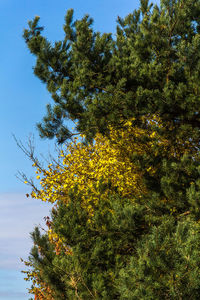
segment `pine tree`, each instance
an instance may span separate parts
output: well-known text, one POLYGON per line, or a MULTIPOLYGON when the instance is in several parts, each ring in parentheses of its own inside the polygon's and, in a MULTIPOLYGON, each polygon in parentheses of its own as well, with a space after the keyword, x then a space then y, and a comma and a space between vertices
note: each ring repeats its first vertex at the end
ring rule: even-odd
MULTIPOLYGON (((50 164, 48 169, 44 169, 36 164, 36 173, 41 185, 41 189, 35 188, 32 197, 53 203, 52 216, 47 219, 48 230, 45 235, 41 236, 37 228, 32 235, 34 244, 29 260, 26 264, 31 267, 27 274, 27 278, 33 282, 33 287, 29 290, 39 299, 145 299, 181 299, 188 299, 192 294, 193 299, 197 299, 200 291, 198 262, 200 230, 197 214, 190 202, 192 184, 188 191, 187 197, 183 194, 184 172, 195 174, 196 170, 195 165, 198 158, 197 153, 193 153, 194 165, 189 164, 189 160, 180 161, 180 165, 173 165, 174 171, 164 182, 163 193, 153 190, 150 180, 152 176, 157 177, 159 173, 155 166, 141 171, 130 158, 133 148, 136 153, 136 157, 158 151, 170 160, 175 157, 180 158, 185 153, 186 157, 191 145, 182 141, 169 151, 170 143, 153 130, 155 121, 158 127, 163 127, 157 117, 148 124, 148 129, 142 130, 132 126, 132 121, 127 122, 123 129, 117 130, 110 129, 110 135, 109 140, 98 133, 93 144, 84 144, 76 140, 62 149, 58 163, 50 164), (180 183, 175 181, 175 176, 179 176, 180 183), (182 194, 179 194, 179 187, 182 187, 182 194), (173 188, 178 194, 173 195, 173 188), (144 149, 144 140, 147 141, 144 149)), ((198 196, 193 189, 193 194, 198 196)))
MULTIPOLYGON (((199 85, 199 63, 200 27, 200 0, 162 0, 160 6, 149 4, 147 0, 142 0, 140 8, 123 19, 119 18, 115 40, 111 34, 101 34, 92 30, 92 18, 86 16, 81 20, 73 21, 73 10, 68 11, 64 23, 65 39, 52 45, 42 34, 42 28, 38 26, 39 16, 29 23, 29 29, 24 31, 24 37, 30 50, 37 58, 34 72, 46 85, 55 103, 53 107, 47 106, 48 112, 43 121, 38 126, 41 136, 51 138, 56 137, 60 144, 73 135, 66 126, 66 121, 70 119, 76 122, 76 129, 78 133, 83 133, 89 141, 99 132, 109 136, 109 126, 116 128, 122 128, 127 120, 132 120, 132 125, 145 129, 153 115, 158 116, 164 126, 160 127, 155 124, 155 129, 162 137, 170 142, 169 151, 182 141, 189 143, 190 153, 182 153, 180 158, 176 156, 169 158, 155 146, 155 154, 132 155, 131 159, 136 161, 142 170, 154 166, 157 171, 153 176, 146 175, 146 184, 153 192, 158 193, 158 197, 172 197, 181 213, 188 209, 188 195, 191 182, 194 182, 193 193, 198 193, 198 159, 193 157, 193 153, 198 150, 200 137, 199 128, 199 98, 200 94, 199 85), (147 122, 142 122, 144 116, 147 122)), ((194 208, 197 200, 190 200, 194 208)))
POLYGON ((51 138, 55 136, 60 143, 70 137, 70 133, 66 126, 67 119, 77 120, 77 130, 85 134, 90 138, 97 132, 105 132, 109 124, 123 126, 123 121, 135 116, 137 122, 141 116, 151 114, 159 114, 166 126, 164 132, 174 138, 180 135, 193 135, 193 139, 198 139, 198 131, 200 119, 198 111, 199 105, 199 64, 200 2, 196 0, 162 0, 160 6, 149 4, 147 0, 142 0, 140 8, 129 15, 124 19, 119 18, 117 27, 116 40, 111 34, 95 32, 92 27, 93 20, 87 15, 81 20, 73 21, 73 11, 69 10, 66 15, 64 27, 65 36, 63 41, 56 42, 53 46, 41 33, 44 28, 38 26, 39 16, 29 23, 29 29, 24 31, 24 37, 30 52, 34 54, 37 59, 34 72, 47 87, 55 103, 53 107, 47 105, 47 114, 42 123, 38 125, 41 136, 51 138))
MULTIPOLYGON (((29 23, 29 29, 24 31, 24 37, 29 49, 37 58, 34 72, 46 85, 55 103, 53 107, 47 105, 47 115, 38 126, 42 137, 52 138, 56 137, 58 142, 62 143, 74 135, 65 124, 68 119, 76 122, 76 130, 85 136, 86 143, 75 149, 84 149, 92 161, 93 145, 91 141, 99 136, 108 141, 111 148, 120 151, 116 160, 119 164, 122 157, 129 162, 132 172, 137 172, 142 183, 142 191, 138 195, 137 190, 132 189, 128 196, 119 191, 123 186, 123 178, 113 185, 115 174, 109 173, 107 177, 102 172, 102 180, 98 181, 99 185, 90 185, 89 170, 81 178, 79 166, 73 168, 77 158, 73 161, 73 148, 72 155, 71 172, 76 180, 65 178, 60 168, 47 170, 45 180, 41 180, 42 188, 35 197, 56 201, 57 207, 52 212, 50 229, 52 233, 44 238, 49 247, 45 255, 54 255, 48 266, 48 276, 44 275, 46 267, 39 263, 40 257, 32 252, 30 260, 33 270, 39 270, 40 278, 39 289, 52 291, 53 299, 57 299, 55 295, 59 295, 67 299, 199 299, 200 289, 199 271, 200 209, 200 167, 199 146, 200 134, 199 97, 200 61, 199 57, 200 41, 200 0, 162 0, 160 6, 150 4, 145 0, 141 0, 141 7, 123 19, 118 19, 116 39, 110 34, 101 34, 92 30, 92 19, 88 16, 74 22, 72 9, 67 13, 64 26, 65 38, 53 45, 43 36, 38 17, 29 23), (58 284, 53 287, 50 276, 57 278, 58 284), (70 273, 65 276, 61 271, 62 267, 70 273), (67 179, 65 185, 61 182, 63 178, 67 179), (100 200, 96 202, 92 201, 98 196, 100 200), (82 182, 88 183, 82 189, 82 182), (126 133, 128 121, 128 140, 126 133), (70 182, 72 190, 67 189, 70 182), (71 255, 65 253, 70 250, 71 255), (89 206, 85 205, 88 200, 89 206)), ((33 239, 38 249, 42 246, 39 240, 33 239)))
MULTIPOLYGON (((200 226, 189 213, 180 215, 161 213, 161 202, 154 203, 154 210, 149 209, 150 200, 146 205, 138 200, 126 199, 116 194, 107 196, 107 200, 101 201, 94 211, 92 222, 88 222, 90 215, 83 207, 84 200, 76 188, 70 192, 70 199, 67 205, 61 202, 57 207, 52 210, 51 224, 49 226, 54 233, 62 242, 61 247, 56 249, 58 240, 50 241, 47 234, 42 236, 37 227, 32 235, 34 244, 29 260, 26 264, 31 266, 31 270, 27 272, 28 278, 32 280, 35 285, 29 291, 38 297, 36 299, 60 300, 69 299, 160 299, 198 299, 200 291, 199 268, 200 246, 200 226)), ((103 184, 101 190, 102 195, 104 191, 103 184)))
MULTIPOLYGON (((92 222, 88 222, 89 214, 82 206, 83 199, 80 193, 75 188, 70 194, 70 200, 67 205, 64 203, 60 203, 57 208, 52 210, 52 216, 50 228, 62 239, 62 246, 57 254, 52 250, 53 246, 56 247, 56 243, 48 242, 47 235, 41 236, 36 227, 33 237, 34 245, 29 259, 35 271, 39 272, 40 276, 35 285, 30 291, 31 293, 43 295, 43 299, 49 299, 45 293, 44 286, 51 292, 52 299, 120 299, 121 292, 116 282, 131 256, 135 254, 136 248, 136 244, 140 237, 149 231, 150 225, 147 216, 147 210, 142 206, 130 199, 123 198, 116 194, 115 195, 107 196, 107 200, 101 201, 94 211, 92 222), (51 259, 46 260, 50 255, 51 259)), ((29 280, 33 274, 33 278, 38 278, 38 275, 35 276, 32 271, 27 273, 29 280)), ((103 184, 101 187, 103 194, 103 184)))

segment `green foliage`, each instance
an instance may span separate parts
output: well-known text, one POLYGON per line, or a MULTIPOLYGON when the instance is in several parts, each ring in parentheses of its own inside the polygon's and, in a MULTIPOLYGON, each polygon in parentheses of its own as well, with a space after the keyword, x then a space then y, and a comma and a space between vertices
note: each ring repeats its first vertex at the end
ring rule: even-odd
MULTIPOLYGON (((200 0, 162 0, 160 6, 149 4, 147 0, 141 0, 141 7, 123 19, 118 19, 116 39, 110 34, 95 32, 92 28, 93 20, 87 15, 81 20, 73 21, 73 9, 67 12, 64 26, 65 38, 52 45, 42 34, 43 28, 38 26, 39 16, 29 23, 29 29, 24 31, 24 37, 30 52, 36 56, 35 74, 46 85, 55 105, 47 105, 47 114, 38 126, 41 137, 56 138, 59 144, 70 138, 73 134, 66 125, 67 119, 76 122, 76 131, 86 136, 86 143, 92 140, 98 132, 109 137, 110 128, 122 128, 127 120, 131 121, 133 127, 148 131, 151 126, 155 134, 155 140, 145 153, 126 151, 124 141, 124 155, 143 172, 143 180, 146 190, 139 196, 132 195, 134 200, 121 198, 115 191, 110 191, 109 196, 96 205, 92 219, 83 207, 81 194, 74 190, 67 205, 61 202, 52 210, 51 228, 63 244, 59 253, 46 235, 42 236, 37 228, 33 234, 34 246, 29 259, 33 270, 39 275, 38 284, 41 289, 49 288, 49 298, 45 295, 42 299, 162 299, 199 299, 200 289, 199 267, 200 247, 200 178, 199 158, 200 122, 199 104, 200 94, 200 0), (149 125, 154 116, 159 120, 149 125), (65 247, 70 248, 68 255, 65 247)), ((140 145, 148 146, 148 135, 134 137, 140 145)), ((120 143, 119 139, 114 142, 120 143)))
POLYGON ((75 191, 71 192, 69 205, 62 204, 52 210, 52 227, 54 231, 62 240, 64 245, 69 247, 71 254, 67 254, 63 249, 57 256, 53 250, 53 246, 46 235, 41 236, 37 227, 32 235, 35 245, 31 252, 30 261, 36 270, 40 271, 40 281, 46 283, 53 292, 53 299, 163 299, 198 299, 200 290, 199 270, 200 244, 200 224, 187 212, 181 215, 163 213, 159 202, 155 203, 150 207, 151 200, 148 201, 148 205, 141 205, 139 200, 133 203, 130 199, 123 199, 116 195, 109 197, 107 201, 101 202, 95 210, 93 221, 89 222, 88 212, 83 210, 81 196, 75 191))
POLYGON ((53 245, 49 242, 48 235, 41 235, 38 227, 37 226, 31 234, 32 239, 34 243, 34 247, 31 250, 29 258, 28 266, 34 266, 34 273, 29 272, 29 277, 34 277, 32 288, 34 292, 34 286, 37 286, 39 282, 43 282, 47 286, 51 287, 53 299, 57 300, 66 299, 63 297, 65 289, 61 276, 61 272, 53 263, 56 255, 54 249, 53 245))
POLYGON ((87 211, 82 209, 81 201, 81 196, 74 191, 71 195, 71 200, 68 205, 60 204, 58 208, 53 210, 52 215, 52 228, 56 234, 60 237, 65 245, 69 247, 72 254, 66 255, 66 251, 62 250, 58 255, 52 254, 52 245, 47 240, 46 236, 40 236, 37 227, 32 235, 35 245, 31 252, 30 261, 40 272, 40 281, 47 283, 50 288, 55 293, 53 299, 57 299, 55 295, 59 295, 58 299, 119 299, 120 293, 115 282, 116 278, 119 276, 119 272, 127 263, 131 254, 135 253, 135 246, 138 238, 148 231, 149 226, 145 219, 145 208, 136 203, 134 204, 129 200, 119 198, 119 196, 113 196, 104 201, 95 209, 93 221, 89 222, 89 217, 87 211), (41 254, 38 254, 39 247, 41 254))
POLYGON ((116 39, 110 34, 95 32, 92 28, 92 19, 87 15, 81 20, 73 21, 73 10, 68 11, 65 20, 64 28, 65 36, 63 41, 59 41, 52 45, 46 38, 41 35, 43 28, 38 26, 39 17, 35 18, 33 22, 29 22, 29 29, 24 31, 24 37, 30 52, 34 54, 37 59, 34 71, 36 76, 40 78, 46 85, 55 103, 52 109, 48 108, 47 114, 42 123, 38 125, 42 137, 55 138, 61 143, 72 135, 65 125, 66 119, 77 120, 77 131, 87 134, 88 139, 92 138, 96 132, 106 132, 109 124, 121 126, 121 122, 132 117, 158 113, 164 122, 169 121, 173 128, 170 133, 168 124, 163 132, 173 137, 183 133, 187 136, 192 134, 194 139, 199 137, 198 129, 200 122, 200 118, 198 113, 200 92, 198 83, 200 78, 199 67, 200 59, 199 54, 200 40, 199 36, 200 30, 199 22, 200 10, 200 4, 199 0, 171 1, 161 1, 160 9, 157 5, 148 4, 148 1, 141 1, 141 7, 123 19, 118 19, 116 39))
POLYGON ((120 271, 119 282, 119 288, 121 292, 121 299, 198 299, 200 291, 199 263, 200 241, 200 225, 189 217, 176 220, 172 217, 165 217, 165 218, 160 226, 153 226, 150 233, 142 238, 137 245, 137 254, 131 257, 129 265, 120 271))

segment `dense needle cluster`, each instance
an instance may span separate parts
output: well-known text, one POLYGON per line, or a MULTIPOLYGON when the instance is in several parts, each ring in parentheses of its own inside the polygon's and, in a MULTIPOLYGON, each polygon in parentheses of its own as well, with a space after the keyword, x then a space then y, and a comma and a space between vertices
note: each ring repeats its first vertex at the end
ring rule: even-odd
POLYGON ((200 289, 200 159, 199 151, 200 131, 200 114, 199 110, 200 96, 200 0, 161 0, 160 6, 150 4, 145 0, 141 0, 140 8, 123 19, 118 19, 116 38, 109 34, 101 34, 92 30, 92 19, 86 16, 81 20, 73 21, 73 10, 67 12, 64 27, 65 36, 63 40, 52 44, 42 35, 43 28, 38 25, 39 17, 29 22, 29 29, 24 31, 24 37, 30 52, 36 56, 35 74, 45 84, 55 103, 47 106, 47 114, 38 126, 41 137, 56 138, 58 143, 63 143, 63 149, 59 155, 57 163, 55 161, 45 169, 35 164, 39 188, 33 185, 32 197, 52 203, 51 215, 46 218, 47 232, 43 233, 36 227, 32 234, 34 244, 27 262, 26 279, 32 281, 32 288, 28 291, 34 295, 36 300, 109 299, 133 300, 138 299, 199 299, 200 289), (69 119, 75 123, 75 133, 66 126, 69 119), (74 134, 79 134, 78 138, 73 138, 74 134))

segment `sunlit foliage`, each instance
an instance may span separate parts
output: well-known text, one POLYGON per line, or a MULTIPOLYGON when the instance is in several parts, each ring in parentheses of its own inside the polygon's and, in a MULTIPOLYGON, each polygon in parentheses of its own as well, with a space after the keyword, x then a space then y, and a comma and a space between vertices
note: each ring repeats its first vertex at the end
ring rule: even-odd
POLYGON ((46 219, 47 230, 42 235, 37 227, 32 234, 34 245, 27 263, 30 269, 27 273, 27 279, 32 281, 33 286, 30 291, 36 298, 61 300, 72 299, 95 299, 100 300, 127 299, 199 299, 200 291, 199 264, 200 250, 200 233, 199 229, 200 211, 200 162, 199 147, 200 135, 199 90, 200 72, 200 0, 161 0, 160 6, 151 4, 146 0, 141 0, 140 8, 123 19, 119 17, 115 40, 111 34, 100 34, 92 29, 92 19, 86 16, 81 20, 73 21, 73 11, 69 10, 65 19, 64 29, 65 35, 64 40, 52 44, 42 34, 43 28, 39 26, 39 16, 29 23, 29 29, 24 30, 24 37, 30 52, 36 56, 35 75, 45 83, 55 105, 47 105, 47 114, 38 126, 42 138, 55 138, 63 147, 57 160, 51 162, 47 168, 43 168, 37 159, 33 159, 38 185, 25 179, 33 188, 31 197, 52 203, 51 216, 46 219), (65 125, 68 119, 75 123, 75 133, 65 125), (69 141, 74 135, 79 134, 79 138, 69 141))

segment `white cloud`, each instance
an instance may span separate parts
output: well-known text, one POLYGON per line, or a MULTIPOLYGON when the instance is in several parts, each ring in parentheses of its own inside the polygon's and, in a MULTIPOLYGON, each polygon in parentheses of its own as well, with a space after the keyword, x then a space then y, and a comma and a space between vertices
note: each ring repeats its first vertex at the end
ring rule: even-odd
POLYGON ((13 299, 18 300, 28 299, 30 295, 28 295, 26 290, 29 286, 29 284, 23 280, 24 276, 20 271, 26 268, 19 258, 27 259, 32 246, 32 242, 30 237, 30 233, 36 225, 40 224, 44 226, 43 218, 48 215, 51 206, 48 204, 35 199, 26 198, 25 194, 11 194, 0 194, 0 300, 9 300, 13 299))
POLYGON ((0 194, 0 268, 7 269, 21 269, 20 257, 26 258, 27 257, 32 246, 32 242, 30 238, 30 233, 36 225, 40 224, 44 225, 43 217, 49 215, 49 210, 51 206, 46 203, 40 201, 35 199, 26 198, 25 194, 0 194))

